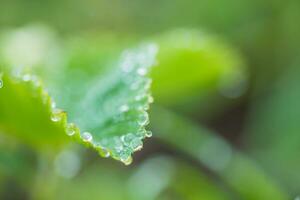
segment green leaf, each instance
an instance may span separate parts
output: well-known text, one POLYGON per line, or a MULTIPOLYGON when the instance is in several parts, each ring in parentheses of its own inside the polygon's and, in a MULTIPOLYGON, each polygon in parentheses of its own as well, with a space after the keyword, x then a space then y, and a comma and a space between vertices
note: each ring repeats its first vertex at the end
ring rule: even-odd
MULTIPOLYGON (((150 79, 146 76, 139 76, 149 71, 148 67, 143 68, 143 65, 154 65, 153 53, 143 53, 143 49, 125 53, 120 61, 114 59, 124 45, 129 43, 128 41, 118 44, 114 37, 103 36, 97 39, 74 38, 66 45, 67 49, 63 53, 65 57, 64 62, 58 60, 54 67, 50 63, 46 63, 44 68, 40 63, 29 69, 23 70, 17 79, 23 79, 31 85, 36 85, 31 79, 37 79, 32 73, 38 74, 42 79, 52 98, 46 93, 44 88, 33 87, 33 90, 40 90, 40 97, 48 100, 45 116, 38 116, 39 120, 45 119, 50 126, 60 130, 49 129, 49 135, 55 136, 52 140, 65 144, 64 131, 76 140, 97 149, 103 156, 110 156, 130 164, 132 152, 141 148, 143 138, 152 134, 144 129, 148 119, 147 110, 152 99, 149 93, 150 79), (135 68, 130 72, 123 73, 121 67, 125 71, 127 66, 135 68), (52 119, 55 123, 49 122, 48 114, 52 114, 52 119)), ((209 37, 197 31, 190 31, 179 30, 154 38, 160 46, 157 62, 152 74, 155 82, 154 91, 159 103, 177 103, 209 88, 219 87, 221 81, 223 86, 230 88, 234 85, 239 85, 240 77, 244 78, 244 71, 239 56, 229 47, 213 37, 209 37)), ((29 126, 28 130, 31 134, 30 144, 45 146, 46 140, 40 143, 36 133, 29 130, 34 128, 29 126)), ((58 46, 45 43, 45 41, 57 41, 53 39, 46 39, 42 37, 35 38, 43 38, 42 41, 33 41, 35 45, 49 52, 44 46, 58 46)), ((27 142, 29 134, 23 134, 21 129, 16 133, 27 142)), ((31 113, 32 107, 26 106, 24 114, 31 113)), ((16 43, 12 42, 14 45, 6 44, 12 53, 16 43)), ((32 120, 17 119, 29 125, 32 120)), ((14 63, 11 57, 9 53, 6 58, 10 63, 14 63)), ((48 62, 45 57, 36 60, 48 62)), ((38 132, 42 132, 43 127, 48 127, 44 125, 39 128, 38 132)), ((10 38, 11 41, 20 41, 18 39, 10 38)), ((29 35, 35 30, 29 29, 29 35)), ((24 37, 25 30, 20 34, 24 37)), ((23 81, 19 82, 23 88, 23 81)), ((15 124, 12 119, 10 124, 15 124)), ((22 123, 18 127, 23 128, 22 123)), ((40 101, 41 106, 45 104, 40 101)), ((43 55, 48 53, 39 53, 43 55)))
MULTIPOLYGON (((111 155, 114 159, 119 159, 126 164, 131 163, 131 153, 142 148, 142 139, 151 134, 144 130, 149 121, 147 112, 149 105, 153 100, 150 91, 151 79, 147 77, 148 72, 155 61, 156 46, 151 45, 142 47, 137 50, 124 52, 123 56, 117 64, 117 69, 111 69, 108 73, 104 73, 101 77, 95 76, 91 81, 91 77, 81 77, 74 81, 74 76, 68 77, 73 79, 73 84, 67 92, 65 92, 65 96, 69 101, 64 104, 67 110, 75 110, 69 116, 69 120, 78 125, 82 129, 81 139, 84 143, 95 148, 104 156, 111 155), (80 101, 74 102, 73 99, 77 99, 80 101)), ((71 70, 67 74, 75 72, 71 70)))
POLYGON ((149 122, 147 110, 153 99, 150 93, 151 80, 148 76, 151 67, 154 63, 157 49, 156 44, 149 45, 143 45, 137 49, 125 51, 119 60, 111 63, 111 66, 105 67, 104 72, 100 70, 102 66, 96 65, 91 67, 99 68, 100 74, 95 71, 87 70, 84 66, 74 67, 67 65, 62 68, 57 68, 52 71, 46 68, 41 70, 51 97, 48 94, 36 76, 32 75, 32 69, 18 71, 14 78, 9 71, 4 69, 3 86, 0 92, 0 129, 7 134, 14 134, 24 141, 37 146, 42 146, 63 143, 67 134, 75 140, 97 150, 101 155, 106 157, 110 156, 115 159, 119 160, 129 165, 132 159, 131 154, 142 148, 142 140, 152 134, 144 128, 149 122))

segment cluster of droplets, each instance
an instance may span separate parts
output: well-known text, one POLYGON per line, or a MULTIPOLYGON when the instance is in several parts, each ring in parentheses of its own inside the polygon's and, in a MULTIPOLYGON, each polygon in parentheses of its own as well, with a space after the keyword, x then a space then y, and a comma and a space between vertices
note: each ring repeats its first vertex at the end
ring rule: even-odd
POLYGON ((131 157, 132 152, 138 151, 142 149, 143 145, 142 138, 143 140, 143 137, 132 133, 127 133, 129 134, 123 135, 120 137, 114 137, 111 145, 113 146, 113 155, 111 156, 119 158, 124 164, 129 165, 132 161, 132 155, 131 157))
POLYGON ((153 98, 150 93, 151 79, 147 77, 151 67, 155 64, 155 60, 157 49, 156 45, 150 44, 152 45, 144 46, 136 51, 125 51, 121 60, 120 66, 122 71, 121 75, 121 79, 124 80, 125 88, 129 88, 125 96, 128 96, 127 100, 119 102, 116 107, 116 111, 120 114, 114 117, 114 122, 117 123, 128 120, 128 123, 136 123, 135 128, 130 132, 123 135, 101 140, 101 144, 97 144, 104 149, 109 149, 110 156, 121 161, 127 165, 132 162, 132 153, 141 150, 143 146, 142 140, 146 137, 151 137, 152 133, 144 128, 149 124, 149 116, 147 112, 149 108, 149 104, 153 103, 153 98))
MULTIPOLYGON (((132 162, 132 158, 131 154, 136 151, 140 150, 143 146, 142 140, 146 137, 151 137, 152 133, 150 131, 146 131, 144 127, 149 123, 148 113, 145 111, 149 109, 149 103, 153 102, 152 96, 146 91, 150 89, 151 80, 146 77, 150 63, 142 65, 134 71, 142 78, 142 82, 140 78, 130 85, 130 90, 135 90, 142 88, 145 92, 134 97, 136 104, 141 106, 137 107, 138 113, 138 117, 137 122, 141 129, 136 133, 128 133, 120 137, 114 137, 112 142, 97 142, 93 139, 93 135, 89 132, 80 132, 79 128, 73 123, 67 123, 67 115, 65 111, 56 107, 56 103, 50 96, 47 90, 43 86, 42 82, 35 75, 18 71, 13 72, 12 76, 16 82, 25 82, 34 86, 33 89, 39 93, 43 102, 49 109, 51 117, 50 118, 52 122, 61 124, 65 129, 66 135, 72 137, 79 137, 85 143, 97 149, 100 155, 104 157, 108 157, 110 156, 116 159, 121 160, 124 164, 128 165, 132 162), (143 102, 145 103, 138 103, 143 102)), ((137 109, 129 103, 124 103, 119 106, 119 112, 124 114, 128 113, 132 109, 137 109)), ((0 88, 3 88, 2 74, 0 74, 0 88)), ((143 56, 141 54, 138 58, 142 60, 143 56)))
POLYGON ((14 81, 19 82, 19 81, 26 82, 34 86, 34 90, 35 89, 37 90, 42 88, 42 83, 39 78, 35 75, 29 72, 23 71, 21 69, 17 69, 13 71, 12 74, 11 74, 14 79, 14 81))
POLYGON ((77 137, 75 136, 81 137, 82 141, 88 143, 92 143, 93 138, 91 134, 88 132, 83 132, 81 135, 79 128, 73 123, 68 123, 67 120, 67 115, 65 111, 56 107, 56 103, 55 102, 50 96, 47 90, 43 88, 41 81, 37 78, 37 76, 27 73, 23 73, 19 71, 13 73, 13 77, 15 78, 15 81, 21 81, 29 83, 33 85, 36 90, 41 91, 42 100, 45 105, 49 107, 51 117, 50 118, 52 122, 56 123, 60 123, 65 129, 66 134, 71 137, 77 137))
MULTIPOLYGON (((119 137, 120 136, 117 136, 110 140, 108 146, 110 147, 108 148, 112 150, 112 157, 114 157, 121 160, 124 164, 129 165, 132 161, 132 157, 131 155, 133 152, 141 150, 143 146, 143 144, 142 140, 146 137, 151 137, 153 132, 145 130, 145 126, 149 123, 149 118, 148 114, 144 108, 142 108, 139 112, 138 117, 136 121, 139 127, 136 133, 128 133, 119 137)), ((129 107, 127 104, 126 106, 122 105, 120 108, 121 112, 128 112, 129 107)), ((108 142, 104 142, 103 146, 107 145, 108 142)))
POLYGON ((136 51, 138 52, 130 51, 125 51, 121 60, 121 68, 123 72, 128 73, 135 71, 138 75, 142 76, 146 76, 148 72, 150 67, 154 65, 155 59, 156 54, 158 49, 156 44, 150 44, 146 46, 141 47, 144 49, 141 51, 136 51))
MULTIPOLYGON (((131 91, 134 95, 134 99, 136 107, 141 113, 141 121, 147 117, 144 111, 147 111, 149 108, 149 104, 153 103, 153 98, 150 93, 150 89, 152 80, 146 76, 149 72, 150 68, 155 65, 156 60, 155 59, 158 48, 155 44, 151 44, 142 47, 143 49, 136 52, 132 51, 126 51, 124 52, 121 64, 121 68, 124 73, 124 79, 130 79, 127 82, 131 91)), ((125 104, 120 107, 120 112, 128 112, 129 105, 125 104)), ((143 122, 140 123, 144 126, 143 122)))
MULTIPOLYGON (((133 97, 133 100, 120 104, 118 108, 117 108, 121 115, 125 115, 132 110, 139 114, 136 122, 138 126, 137 132, 128 133, 124 135, 98 141, 95 140, 90 132, 80 132, 79 128, 73 123, 68 123, 66 112, 56 107, 54 100, 50 96, 37 77, 28 73, 21 73, 19 72, 14 74, 18 81, 23 81, 32 84, 36 89, 39 88, 43 101, 49 108, 51 115, 51 120, 55 123, 61 123, 65 128, 66 134, 71 137, 77 137, 86 144, 98 150, 99 154, 104 157, 108 157, 110 156, 121 161, 127 165, 132 162, 132 158, 131 154, 136 151, 140 150, 143 146, 142 140, 146 137, 151 137, 153 133, 145 130, 145 126, 149 124, 149 117, 147 112, 150 103, 153 103, 153 98, 149 91, 151 84, 151 79, 147 77, 150 67, 154 65, 157 48, 155 45, 148 45, 143 51, 133 52, 125 52, 121 63, 122 77, 131 79, 127 82, 130 84, 128 88, 134 94, 138 94, 133 97)), ((0 89, 3 85, 0 75, 0 89)))

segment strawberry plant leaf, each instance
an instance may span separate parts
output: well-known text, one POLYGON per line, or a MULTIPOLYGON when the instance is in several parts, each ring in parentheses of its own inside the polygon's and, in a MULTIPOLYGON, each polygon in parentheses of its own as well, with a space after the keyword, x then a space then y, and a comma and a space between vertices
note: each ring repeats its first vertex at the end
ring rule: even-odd
MULTIPOLYGON (((59 73, 42 72, 49 77, 43 77, 49 93, 34 74, 32 69, 19 71, 12 76, 12 70, 2 69, 2 74, 0 96, 0 127, 2 132, 13 134, 27 142, 36 146, 41 146, 64 143, 67 139, 66 135, 71 136, 76 141, 84 144, 97 150, 103 156, 120 160, 126 164, 130 164, 132 159, 132 153, 142 148, 142 140, 152 134, 144 128, 149 122, 147 110, 153 99, 150 93, 151 80, 148 76, 150 69, 154 64, 157 47, 153 44, 142 46, 136 49, 125 51, 119 61, 113 63, 98 74, 94 72, 87 75, 88 70, 83 67, 79 68, 68 65, 59 69, 59 73)), ((99 68, 103 66, 95 66, 99 68)))
POLYGON ((151 135, 144 127, 149 123, 147 110, 149 109, 149 105, 153 100, 150 91, 151 79, 147 76, 151 66, 154 65, 156 50, 156 45, 148 45, 133 51, 125 51, 122 56, 119 62, 115 64, 119 67, 110 69, 105 73, 99 76, 92 78, 90 76, 78 78, 74 80, 76 76, 70 76, 74 71, 68 68, 68 76, 65 80, 72 79, 73 83, 69 88, 63 91, 65 97, 64 101, 65 109, 74 111, 69 116, 69 120, 75 123, 68 124, 67 132, 78 140, 98 150, 100 154, 106 157, 110 155, 114 158, 120 160, 126 164, 131 163, 131 154, 136 151, 142 148, 142 139, 151 135), (74 124, 81 128, 81 133, 79 136, 77 129, 74 124))

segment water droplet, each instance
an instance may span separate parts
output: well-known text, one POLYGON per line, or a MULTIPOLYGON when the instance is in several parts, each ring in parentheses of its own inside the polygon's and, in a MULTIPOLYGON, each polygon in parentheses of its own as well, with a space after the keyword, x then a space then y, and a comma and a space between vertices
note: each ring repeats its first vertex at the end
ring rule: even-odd
POLYGON ((124 60, 121 66, 122 70, 126 73, 128 73, 132 71, 133 67, 131 62, 129 61, 131 60, 126 59, 128 60, 124 60))
POLYGON ((128 151, 122 151, 119 156, 120 156, 120 160, 126 165, 128 165, 132 163, 132 159, 130 151, 126 150, 128 151))
POLYGON ((32 79, 34 86, 38 87, 42 86, 42 84, 40 80, 39 80, 35 75, 32 79))
POLYGON ((3 83, 2 79, 0 79, 0 88, 2 88, 4 84, 3 83))
POLYGON ((99 151, 100 155, 106 158, 108 158, 110 156, 110 152, 105 148, 102 147, 99 151))
POLYGON ((153 135, 151 131, 146 131, 146 132, 145 136, 149 138, 149 137, 153 137, 151 136, 153 135))
POLYGON ((120 145, 116 145, 115 148, 116 152, 118 152, 118 153, 122 151, 123 149, 123 145, 122 144, 120 145))
POLYGON ((127 159, 123 160, 120 160, 126 165, 130 165, 131 164, 133 160, 131 156, 130 155, 127 159))
POLYGON ((55 109, 52 111, 51 120, 54 122, 58 122, 62 120, 63 112, 63 111, 59 109, 55 109))
POLYGON ((148 50, 149 54, 155 55, 156 54, 158 50, 158 46, 155 44, 149 44, 148 46, 148 50))
POLYGON ((154 98, 150 95, 148 97, 148 101, 149 103, 153 103, 154 102, 154 98))
POLYGON ((133 62, 132 58, 134 55, 129 51, 124 51, 122 55, 123 59, 121 65, 122 70, 126 73, 131 72, 133 69, 133 62))
POLYGON ((143 108, 145 110, 149 110, 150 108, 149 104, 145 104, 143 108))
POLYGON ((87 142, 91 142, 93 139, 92 135, 90 135, 92 134, 88 132, 84 132, 82 135, 82 137, 83 141, 87 142))
MULTIPOLYGON (((52 99, 51 102, 51 108, 54 108, 52 109, 56 108, 56 104, 52 99)), ((48 94, 47 93, 47 95, 48 95, 48 94)))
POLYGON ((30 74, 26 74, 22 76, 22 80, 26 82, 30 81, 31 79, 31 75, 30 74))
POLYGON ((123 151, 123 149, 124 149, 122 140, 118 137, 117 137, 115 138, 114 139, 114 144, 115 148, 114 146, 116 152, 121 153, 119 152, 123 151))
POLYGON ((147 112, 142 112, 139 117, 138 122, 139 125, 143 126, 147 125, 149 121, 149 117, 147 112))
POLYGON ((136 96, 135 97, 136 102, 137 101, 141 101, 144 97, 144 95, 138 95, 136 96))
POLYGON ((132 140, 131 139, 130 146, 134 151, 136 151, 141 150, 143 146, 143 145, 142 141, 138 138, 137 137, 135 138, 132 140))
POLYGON ((140 104, 137 108, 138 111, 144 111, 144 107, 141 105, 140 104))
POLYGON ((152 80, 151 79, 147 79, 145 82, 145 87, 144 85, 145 90, 149 90, 151 86, 152 82, 152 80))
POLYGON ((129 106, 126 104, 123 105, 119 108, 120 112, 125 113, 123 112, 128 112, 129 110, 129 106))
POLYGON ((136 137, 131 133, 129 133, 126 135, 121 136, 121 140, 125 146, 129 146, 131 141, 136 137))
POLYGON ((74 123, 69 123, 66 128, 66 131, 67 135, 72 136, 76 133, 76 127, 74 123))
POLYGON ((131 90, 137 90, 139 87, 139 82, 135 82, 131 84, 130 87, 131 90))
POLYGON ((138 68, 137 71, 138 74, 142 76, 145 76, 147 73, 148 72, 146 68, 138 68))
POLYGON ((138 129, 137 135, 138 137, 143 138, 145 137, 147 133, 145 129, 143 128, 139 130, 138 129))

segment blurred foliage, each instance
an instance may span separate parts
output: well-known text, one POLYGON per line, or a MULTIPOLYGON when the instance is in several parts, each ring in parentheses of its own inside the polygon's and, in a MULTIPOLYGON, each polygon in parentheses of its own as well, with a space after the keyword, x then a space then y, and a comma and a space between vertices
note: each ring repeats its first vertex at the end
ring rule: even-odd
POLYGON ((153 85, 153 89, 154 95, 159 103, 169 106, 173 104, 185 105, 187 102, 191 103, 190 99, 198 98, 212 91, 219 90, 224 94, 232 97, 239 96, 244 92, 246 79, 246 71, 239 55, 230 47, 217 37, 198 31, 177 30, 158 37, 158 42, 160 45, 160 50, 158 54, 158 63, 152 74, 154 80, 153 85), (236 88, 237 85, 242 88, 236 88))
POLYGON ((254 104, 253 110, 250 117, 251 121, 248 131, 252 133, 251 148, 254 154, 259 158, 261 162, 268 166, 274 175, 282 180, 285 186, 296 193, 300 190, 300 179, 298 169, 300 163, 299 156, 294 152, 298 152, 300 148, 299 139, 299 127, 300 107, 298 106, 300 98, 299 86, 300 80, 300 69, 297 61, 290 69, 286 70, 273 86, 270 93, 266 94, 265 98, 255 101, 254 104), (278 161, 282 164, 277 165, 278 161))
POLYGON ((243 155, 235 150, 224 140, 208 130, 204 128, 199 127, 188 120, 160 108, 155 108, 152 114, 152 118, 153 129, 161 139, 192 157, 217 174, 243 199, 283 199, 288 199, 287 197, 270 178, 266 177, 263 171, 243 155))
POLYGON ((67 198, 78 199, 83 199, 88 192, 92 199, 176 199, 180 198, 189 199, 195 199, 204 198, 209 200, 220 199, 229 199, 225 191, 220 187, 214 185, 213 181, 209 180, 205 175, 201 173, 194 167, 189 166, 187 163, 164 156, 156 156, 147 160, 141 165, 130 169, 116 168, 108 164, 96 162, 87 168, 79 177, 72 181, 66 180, 60 180, 58 185, 55 199, 63 199, 67 198), (196 188, 191 188, 189 184, 193 184, 196 188))
MULTIPOLYGON (((7 66, 31 68, 60 107, 65 108, 77 107, 79 97, 66 98, 68 88, 78 95, 91 92, 97 94, 98 90, 85 89, 82 85, 88 85, 93 78, 98 83, 99 76, 111 81, 110 66, 117 66, 124 49, 134 49, 141 43, 155 42, 160 47, 157 56, 157 61, 151 72, 155 105, 151 112, 150 127, 155 138, 145 142, 143 152, 137 152, 134 164, 126 168, 118 163, 102 159, 67 140, 61 126, 50 121, 51 107, 50 99, 45 108, 36 94, 40 93, 32 82, 21 83, 12 81, 6 73, 0 75, 5 83, 0 90, 0 199, 7 199, 191 199, 244 199, 248 200, 273 199, 295 199, 300 190, 299 168, 300 164, 298 153, 300 140, 299 115, 299 81, 300 25, 300 2, 296 0, 279 1, 275 0, 220 0, 216 1, 206 0, 169 0, 157 1, 135 0, 131 1, 113 0, 40 1, 34 0, 2 0, 0 10, 0 70, 5 71, 7 66)), ((79 108, 75 116, 82 116, 78 123, 88 120, 83 109, 79 108)), ((100 84, 106 87, 115 85, 108 82, 100 84)), ((114 101, 121 99, 115 95, 114 101)), ((110 98, 105 96, 111 106, 110 98)), ((116 135, 124 134, 118 131, 116 135)))

